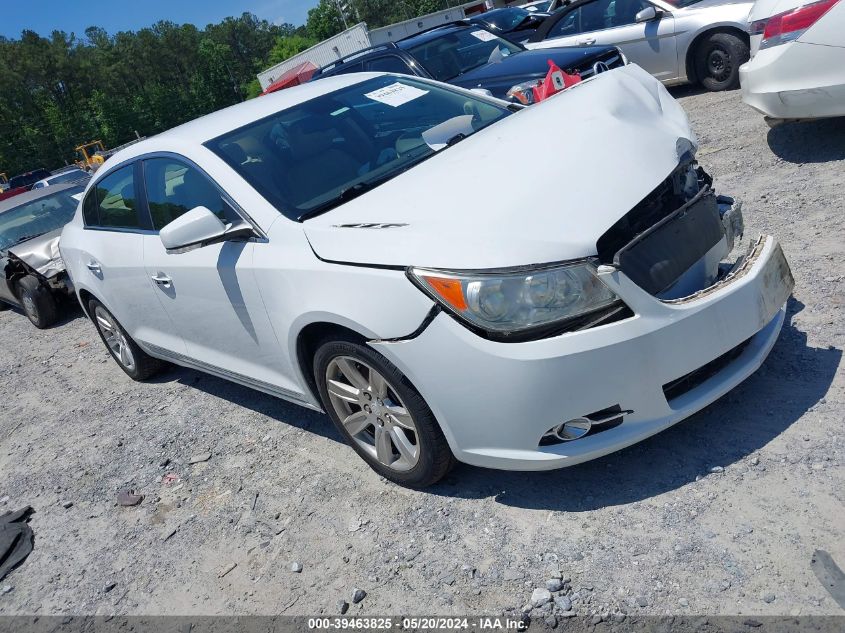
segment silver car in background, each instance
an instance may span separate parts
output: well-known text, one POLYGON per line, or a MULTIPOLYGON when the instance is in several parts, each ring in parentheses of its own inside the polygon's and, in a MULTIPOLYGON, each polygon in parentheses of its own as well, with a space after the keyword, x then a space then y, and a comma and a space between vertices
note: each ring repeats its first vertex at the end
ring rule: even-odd
POLYGON ((526 44, 527 48, 548 48, 565 46, 614 45, 620 48, 630 62, 637 64, 667 85, 698 83, 712 92, 738 87, 738 69, 749 57, 748 15, 754 2, 729 0, 578 0, 566 4, 547 19, 526 44))

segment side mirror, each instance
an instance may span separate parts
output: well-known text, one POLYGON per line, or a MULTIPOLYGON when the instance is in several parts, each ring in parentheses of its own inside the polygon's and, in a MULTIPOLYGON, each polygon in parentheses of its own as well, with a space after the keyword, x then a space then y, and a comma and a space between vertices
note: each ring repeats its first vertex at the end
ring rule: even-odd
POLYGON ((635 18, 635 22, 638 23, 651 21, 659 18, 661 15, 654 6, 650 6, 643 9, 636 14, 635 18))
POLYGON ((198 206, 172 221, 160 230, 159 235, 161 242, 168 252, 185 249, 192 247, 196 248, 224 241, 248 237, 253 235, 252 229, 248 224, 244 223, 227 227, 217 216, 204 206, 198 206))

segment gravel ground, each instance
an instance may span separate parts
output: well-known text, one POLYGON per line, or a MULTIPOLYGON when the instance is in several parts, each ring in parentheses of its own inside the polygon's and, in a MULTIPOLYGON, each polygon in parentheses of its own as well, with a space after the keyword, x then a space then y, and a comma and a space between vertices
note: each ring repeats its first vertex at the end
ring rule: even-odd
MULTIPOLYGON (((149 384, 132 383, 110 360, 90 324, 76 311, 56 328, 37 332, 19 312, 0 312, 0 512, 32 504, 36 547, 24 565, 0 582, 0 614, 339 614, 345 600, 349 614, 496 614, 521 611, 535 597, 534 620, 571 610, 578 614, 844 614, 810 570, 813 551, 822 548, 845 567, 843 445, 845 387, 842 368, 845 253, 841 213, 845 207, 845 119, 770 129, 740 101, 739 92, 715 94, 676 90, 701 141, 700 162, 711 172, 720 191, 743 198, 748 237, 769 231, 780 238, 797 280, 786 326, 763 368, 725 398, 690 419, 639 445, 590 463, 551 473, 507 473, 460 466, 442 484, 423 492, 402 489, 379 478, 341 441, 326 417, 194 371, 175 368, 149 384), (116 505, 116 493, 128 487, 146 495, 139 507, 127 508, 116 505), (556 600, 544 606, 547 580, 556 600)), ((607 177, 624 177, 624 165, 607 177)))

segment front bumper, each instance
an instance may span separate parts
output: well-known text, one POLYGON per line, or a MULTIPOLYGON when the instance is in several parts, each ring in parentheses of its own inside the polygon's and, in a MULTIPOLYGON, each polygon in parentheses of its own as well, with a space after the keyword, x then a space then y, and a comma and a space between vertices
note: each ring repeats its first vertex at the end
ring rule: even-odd
POLYGON ((792 277, 777 241, 763 236, 741 266, 725 280, 706 290, 685 299, 663 302, 643 291, 619 271, 600 273, 602 279, 630 306, 636 316, 618 322, 542 340, 522 343, 500 343, 481 338, 447 315, 441 312, 419 336, 409 340, 371 344, 406 374, 433 410, 457 459, 473 465, 513 470, 546 470, 572 465, 616 451, 654 434, 702 409, 745 379, 759 367, 776 340, 785 316, 784 304, 793 286, 792 277), (570 442, 540 447, 541 436, 556 424, 616 405, 631 411, 620 426, 570 442), (747 340, 740 354, 694 388, 668 400, 662 387, 712 362, 747 340))
POLYGON ((740 67, 739 72, 743 101, 766 116, 777 119, 806 119, 841 116, 845 115, 845 47, 823 46, 797 41, 757 51, 751 60, 740 67))

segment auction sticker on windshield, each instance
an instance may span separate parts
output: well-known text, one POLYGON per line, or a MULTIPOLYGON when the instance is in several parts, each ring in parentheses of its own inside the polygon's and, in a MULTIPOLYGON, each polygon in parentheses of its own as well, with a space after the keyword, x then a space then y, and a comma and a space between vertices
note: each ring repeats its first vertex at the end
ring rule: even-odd
POLYGON ((485 42, 497 39, 497 36, 489 32, 481 30, 473 31, 471 34, 481 41, 485 42))
POLYGON ((393 107, 397 107, 422 96, 429 93, 428 91, 398 82, 369 93, 365 93, 365 97, 385 104, 393 107))

